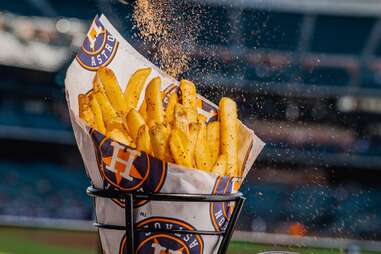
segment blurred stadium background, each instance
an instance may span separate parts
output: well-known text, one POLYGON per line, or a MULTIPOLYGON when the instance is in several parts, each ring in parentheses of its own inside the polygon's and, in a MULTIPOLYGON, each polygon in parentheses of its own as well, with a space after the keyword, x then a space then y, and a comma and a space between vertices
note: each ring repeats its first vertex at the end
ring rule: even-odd
MULTIPOLYGON (((252 0, 230 1, 205 0, 193 2, 202 5, 204 26, 199 32, 198 44, 193 54, 192 68, 181 75, 196 80, 208 98, 214 100, 223 95, 234 96, 240 107, 240 117, 266 141, 267 145, 243 187, 247 200, 230 253, 252 253, 263 250, 286 249, 304 253, 360 253, 381 252, 381 13, 381 0, 252 0)), ((104 13, 139 50, 145 47, 135 35, 131 18, 131 3, 126 4, 115 0, 80 1, 76 0, 2 0, 0 7, 0 253, 13 254, 58 253, 95 253, 97 248, 96 235, 91 226, 92 203, 85 193, 88 182, 73 136, 64 99, 64 72, 81 44, 89 24, 96 14, 104 13)))

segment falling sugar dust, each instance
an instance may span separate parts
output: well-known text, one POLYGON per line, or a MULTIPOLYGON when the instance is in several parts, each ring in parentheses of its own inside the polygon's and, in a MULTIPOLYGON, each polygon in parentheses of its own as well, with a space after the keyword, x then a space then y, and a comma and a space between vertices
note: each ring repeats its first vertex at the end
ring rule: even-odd
POLYGON ((195 46, 199 25, 200 9, 186 1, 166 0, 135 0, 133 19, 138 29, 138 33, 141 38, 153 48, 152 56, 154 61, 158 62, 161 68, 171 75, 175 77, 188 69, 192 52, 195 46))

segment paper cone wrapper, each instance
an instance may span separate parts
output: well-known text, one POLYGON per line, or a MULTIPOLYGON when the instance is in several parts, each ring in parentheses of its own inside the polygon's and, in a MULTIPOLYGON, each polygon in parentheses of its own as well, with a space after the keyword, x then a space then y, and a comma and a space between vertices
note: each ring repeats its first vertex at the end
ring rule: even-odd
MULTIPOLYGON (((82 46, 67 72, 65 81, 66 97, 76 140, 83 159, 87 174, 93 186, 100 189, 110 189, 128 192, 209 194, 233 193, 237 191, 241 183, 252 167, 255 160, 263 148, 264 144, 252 131, 241 123, 239 127, 239 164, 243 173, 243 178, 222 177, 203 171, 189 168, 159 160, 150 155, 130 148, 107 137, 95 130, 88 127, 84 121, 79 118, 78 99, 78 94, 85 94, 91 91, 96 70, 102 66, 106 66, 114 72, 123 92, 133 73, 142 68, 151 67, 152 71, 145 85, 154 77, 160 76, 162 80, 162 89, 165 95, 164 103, 168 98, 169 94, 176 91, 179 82, 162 71, 139 53, 127 42, 111 24, 105 16, 101 15, 93 20, 82 46), (122 173, 114 168, 118 162, 125 167, 122 173)), ((231 215, 231 205, 227 203, 200 203, 145 201, 135 202, 134 217, 136 225, 143 227, 177 229, 220 231, 226 227, 231 215)), ((176 253, 203 254, 216 253, 221 240, 219 236, 187 235, 151 233, 136 233, 136 252, 144 254, 153 253, 176 253)), ((102 198, 95 198, 96 219, 98 223, 125 226, 125 211, 121 200, 102 198)), ((125 231, 98 229, 104 254, 124 253, 125 243, 125 231)), ((203 114, 210 120, 217 120, 218 107, 199 95, 202 102, 202 108, 198 112, 203 114)), ((139 104, 143 102, 144 94, 140 98, 139 104)))

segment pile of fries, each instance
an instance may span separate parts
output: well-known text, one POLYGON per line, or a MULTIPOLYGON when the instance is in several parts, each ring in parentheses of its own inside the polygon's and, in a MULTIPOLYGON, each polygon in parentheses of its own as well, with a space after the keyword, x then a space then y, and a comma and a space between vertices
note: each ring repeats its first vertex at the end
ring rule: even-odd
POLYGON ((234 101, 225 97, 220 99, 218 121, 207 123, 206 117, 198 112, 201 102, 197 95, 196 87, 193 82, 186 80, 181 80, 178 93, 170 94, 166 107, 164 107, 160 76, 151 80, 145 90, 145 98, 139 109, 138 102, 146 81, 151 73, 151 68, 140 69, 132 75, 123 94, 116 77, 112 70, 102 66, 96 73, 93 83, 93 89, 88 93, 79 95, 78 99, 79 105, 79 116, 91 127, 111 138, 130 147, 150 154, 162 160, 182 165, 188 168, 195 168, 220 175, 239 176, 243 175, 238 166, 238 128, 237 107, 234 101))

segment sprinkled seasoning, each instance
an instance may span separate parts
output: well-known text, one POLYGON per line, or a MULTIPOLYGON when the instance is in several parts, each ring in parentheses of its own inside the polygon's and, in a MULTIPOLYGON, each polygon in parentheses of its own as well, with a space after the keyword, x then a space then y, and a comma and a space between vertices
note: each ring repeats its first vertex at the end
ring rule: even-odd
POLYGON ((134 8, 133 18, 138 30, 139 36, 146 42, 151 44, 154 51, 152 54, 153 59, 159 63, 160 67, 170 75, 176 77, 188 69, 192 51, 195 46, 197 35, 197 29, 199 25, 199 11, 186 1, 166 0, 136 0, 134 8))

